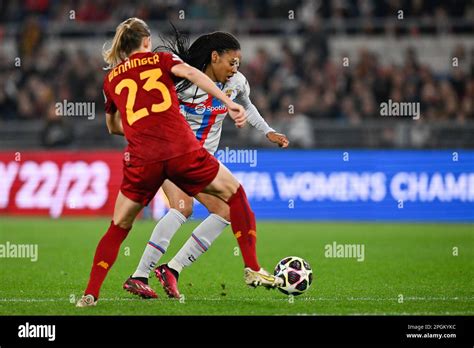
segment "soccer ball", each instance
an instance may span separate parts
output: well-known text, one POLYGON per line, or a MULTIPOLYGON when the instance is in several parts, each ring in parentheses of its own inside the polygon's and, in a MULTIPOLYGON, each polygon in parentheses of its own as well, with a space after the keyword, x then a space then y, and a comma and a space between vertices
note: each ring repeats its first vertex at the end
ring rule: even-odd
POLYGON ((296 296, 305 292, 311 285, 313 276, 312 274, 312 270, 308 262, 299 257, 294 256, 290 256, 281 260, 276 266, 274 271, 274 275, 282 278, 284 282, 282 287, 277 288, 282 292, 288 295, 296 296))

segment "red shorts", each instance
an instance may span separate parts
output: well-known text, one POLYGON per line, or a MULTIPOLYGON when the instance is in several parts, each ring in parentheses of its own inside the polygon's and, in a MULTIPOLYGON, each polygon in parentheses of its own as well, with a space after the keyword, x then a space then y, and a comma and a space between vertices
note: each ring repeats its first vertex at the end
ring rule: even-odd
POLYGON ((124 166, 123 174, 124 174, 120 189, 125 196, 133 201, 147 206, 163 183, 165 179, 169 179, 189 196, 195 196, 211 183, 217 175, 219 168, 219 163, 216 158, 209 154, 209 152, 202 147, 201 149, 167 160, 133 167, 131 166, 124 166))

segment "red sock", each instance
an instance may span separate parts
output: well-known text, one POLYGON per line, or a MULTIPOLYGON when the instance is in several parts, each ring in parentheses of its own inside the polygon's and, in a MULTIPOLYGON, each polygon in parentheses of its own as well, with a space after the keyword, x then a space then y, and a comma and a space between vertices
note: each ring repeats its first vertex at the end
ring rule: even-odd
POLYGON ((121 244, 126 237, 130 229, 126 230, 116 225, 112 221, 109 228, 98 244, 94 258, 88 285, 85 291, 85 294, 92 294, 97 299, 99 296, 100 289, 108 272, 116 260, 121 244))
POLYGON ((240 185, 236 193, 229 199, 228 203, 230 210, 231 226, 235 236, 236 236, 244 261, 245 266, 257 271, 260 269, 257 259, 256 250, 256 227, 255 216, 251 209, 243 187, 240 185))

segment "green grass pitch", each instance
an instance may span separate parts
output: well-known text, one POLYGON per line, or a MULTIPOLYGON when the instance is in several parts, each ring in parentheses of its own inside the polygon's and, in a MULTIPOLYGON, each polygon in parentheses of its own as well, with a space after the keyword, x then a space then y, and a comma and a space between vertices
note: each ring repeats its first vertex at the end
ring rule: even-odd
MULTIPOLYGON (((290 298, 276 290, 246 288, 243 279, 242 257, 235 254, 237 243, 228 227, 209 250, 194 264, 182 272, 180 280, 181 301, 167 298, 154 276, 149 282, 161 296, 156 300, 142 300, 122 290, 122 284, 135 268, 154 225, 153 221, 139 220, 122 246, 118 259, 105 281, 97 308, 75 308, 73 303, 81 294, 86 285, 94 252, 98 241, 107 228, 110 220, 100 219, 71 219, 11 218, 1 217, 0 222, 0 244, 38 244, 38 261, 16 258, 0 258, 0 315, 470 315, 474 314, 474 225, 452 224, 341 223, 258 222, 258 255, 263 268, 272 269, 282 257, 294 255, 305 258, 314 269, 314 282, 310 289, 301 296, 290 298), (364 244, 365 256, 363 263, 351 258, 325 258, 325 246, 334 242, 341 244, 364 244)), ((168 261, 187 239, 198 222, 192 221, 185 224, 173 239, 167 253, 160 262, 168 261)))

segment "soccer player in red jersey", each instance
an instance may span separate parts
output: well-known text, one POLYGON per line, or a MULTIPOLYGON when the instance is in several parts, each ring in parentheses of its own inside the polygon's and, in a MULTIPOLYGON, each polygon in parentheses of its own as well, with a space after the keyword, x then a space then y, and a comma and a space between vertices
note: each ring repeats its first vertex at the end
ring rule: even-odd
POLYGON ((137 18, 130 18, 118 25, 110 50, 104 51, 104 58, 111 70, 104 79, 104 90, 107 127, 111 134, 123 134, 129 143, 124 155, 123 180, 117 197, 112 221, 109 228, 97 246, 87 287, 77 306, 84 307, 96 305, 102 283, 117 257, 121 244, 128 234, 138 213, 150 202, 165 179, 169 179, 188 195, 194 196, 201 192, 211 193, 229 204, 232 229, 244 256, 246 279, 256 285, 281 285, 282 281, 260 268, 256 256, 256 227, 255 218, 243 189, 227 168, 221 164, 203 148, 179 111, 179 104, 173 81, 173 76, 184 78, 221 100, 226 106, 237 127, 245 126, 246 118, 243 107, 233 102, 201 71, 184 63, 179 57, 165 52, 151 53, 151 34, 146 22, 137 18))

